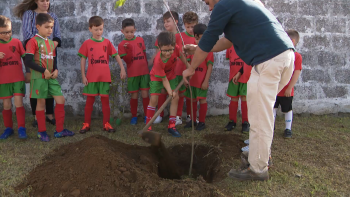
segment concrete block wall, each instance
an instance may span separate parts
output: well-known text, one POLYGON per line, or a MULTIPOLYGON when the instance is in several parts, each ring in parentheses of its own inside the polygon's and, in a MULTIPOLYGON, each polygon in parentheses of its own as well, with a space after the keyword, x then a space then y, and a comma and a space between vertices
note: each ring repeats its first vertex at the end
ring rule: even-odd
MULTIPOLYGON (((350 87, 350 59, 348 51, 350 47, 349 21, 350 17, 350 2, 346 0, 261 0, 266 6, 279 20, 285 29, 293 28, 299 31, 301 36, 297 49, 303 56, 303 70, 300 78, 296 85, 296 89, 293 106, 295 113, 327 114, 350 111, 349 91, 350 87)), ((92 36, 88 30, 88 18, 94 15, 99 15, 105 19, 104 37, 110 39, 116 48, 123 37, 121 31, 121 22, 124 18, 131 17, 136 21, 137 35, 144 38, 149 59, 154 52, 154 44, 157 34, 163 30, 162 14, 166 11, 162 0, 128 0, 123 7, 114 9, 115 0, 102 0, 98 1, 88 0, 51 0, 52 10, 58 16, 62 35, 62 47, 58 49, 58 66, 60 71, 59 78, 66 101, 66 114, 83 115, 84 111, 85 99, 82 95, 83 84, 81 83, 80 60, 76 54, 82 43, 92 36)), ((225 59, 225 52, 215 53, 215 62, 208 93, 209 115, 228 114, 229 99, 226 95, 229 73, 228 63, 225 59)), ((208 23, 210 16, 208 8, 202 0, 175 0, 168 1, 171 9, 180 13, 180 17, 187 11, 194 11, 198 14, 202 23, 208 23)), ((13 37, 22 39, 21 30, 21 20, 13 16, 12 9, 20 0, 0 0, 0 14, 10 17, 13 23, 13 37)), ((129 112, 129 95, 120 96, 115 97, 119 109, 125 108, 125 112, 129 112)), ((101 114, 101 105, 96 101, 95 106, 95 115, 101 114)), ((29 99, 27 94, 25 101, 25 105, 29 112, 29 99)), ((119 75, 119 69, 112 67, 112 74, 119 75)), ((143 111, 140 103, 138 111, 141 115, 143 111)), ((180 20, 180 30, 184 29, 182 21, 180 20)), ((111 65, 116 64, 115 60, 111 60, 111 65)))

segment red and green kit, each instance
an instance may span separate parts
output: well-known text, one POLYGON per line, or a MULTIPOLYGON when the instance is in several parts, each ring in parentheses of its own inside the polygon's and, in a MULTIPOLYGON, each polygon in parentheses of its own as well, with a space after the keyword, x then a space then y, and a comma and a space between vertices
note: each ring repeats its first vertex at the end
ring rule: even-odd
POLYGON ((3 52, 6 56, 2 59, 0 59, 0 99, 4 99, 11 98, 14 96, 25 96, 25 87, 23 69, 22 64, 22 60, 21 58, 25 56, 25 52, 22 43, 18 39, 12 38, 8 41, 4 41, 0 40, 0 52, 3 52))
POLYGON ((88 67, 86 77, 88 81, 88 85, 84 87, 83 95, 90 96, 100 96, 109 97, 109 86, 111 82, 111 75, 109 65, 109 56, 114 57, 118 55, 117 51, 112 44, 108 39, 102 38, 102 40, 97 40, 93 38, 90 38, 83 43, 79 50, 78 54, 79 56, 88 60, 88 67))
POLYGON ((130 40, 124 39, 118 46, 118 50, 121 58, 125 61, 127 65, 128 85, 128 93, 138 92, 140 90, 146 90, 150 89, 149 83, 150 79, 147 58, 146 53, 146 49, 143 38, 139 37, 135 37, 130 40))

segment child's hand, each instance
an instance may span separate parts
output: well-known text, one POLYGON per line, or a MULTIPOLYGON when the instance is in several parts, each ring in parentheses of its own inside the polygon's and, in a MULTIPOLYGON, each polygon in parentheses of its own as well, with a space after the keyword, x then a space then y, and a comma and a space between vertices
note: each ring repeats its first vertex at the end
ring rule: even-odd
POLYGON ((0 53, 0 59, 3 59, 5 57, 5 53, 1 52, 0 53))
POLYGON ((177 94, 175 94, 177 93, 173 91, 171 94, 168 95, 172 96, 173 100, 175 98, 177 94))
POLYGON ((87 76, 82 76, 82 82, 86 87, 88 85, 88 81, 86 77, 87 76))
POLYGON ((121 79, 125 79, 126 77, 126 73, 124 67, 121 71, 120 76, 121 79))
POLYGON ((45 80, 46 79, 50 79, 52 76, 52 74, 46 69, 44 73, 45 80))
POLYGON ((292 88, 290 88, 288 87, 285 92, 285 94, 284 92, 285 97, 291 97, 292 88))
POLYGON ((203 90, 207 90, 209 85, 208 82, 203 82, 202 85, 201 89, 203 90))
POLYGON ((51 76, 52 79, 56 79, 58 75, 58 70, 55 70, 52 74, 52 78, 51 76))
POLYGON ((236 85, 238 84, 238 81, 241 76, 241 73, 239 72, 232 78, 232 82, 236 85))

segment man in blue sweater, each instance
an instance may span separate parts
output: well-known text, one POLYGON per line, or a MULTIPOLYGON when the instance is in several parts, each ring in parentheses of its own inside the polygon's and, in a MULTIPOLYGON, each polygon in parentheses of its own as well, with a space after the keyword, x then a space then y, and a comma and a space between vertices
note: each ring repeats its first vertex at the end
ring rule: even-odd
MULTIPOLYGON (((183 78, 186 79, 194 74, 196 69, 204 60, 209 52, 217 52, 225 50, 229 48, 233 45, 237 53, 244 62, 253 66, 251 73, 250 79, 247 84, 247 92, 248 118, 251 125, 249 139, 250 147, 248 160, 250 164, 248 168, 237 170, 233 169, 228 173, 229 177, 239 180, 266 180, 269 178, 268 169, 268 163, 273 136, 273 126, 274 122, 273 109, 277 93, 284 88, 290 80, 294 67, 294 46, 290 39, 274 15, 264 7, 262 3, 258 0, 203 0, 209 7, 212 12, 208 27, 201 40, 198 45, 185 45, 185 51, 189 53, 194 53, 191 65, 188 69, 183 72, 183 78), (226 34, 223 38, 219 39, 219 37, 222 33, 226 34)), ((243 72, 243 68, 233 79, 235 84, 243 72)))

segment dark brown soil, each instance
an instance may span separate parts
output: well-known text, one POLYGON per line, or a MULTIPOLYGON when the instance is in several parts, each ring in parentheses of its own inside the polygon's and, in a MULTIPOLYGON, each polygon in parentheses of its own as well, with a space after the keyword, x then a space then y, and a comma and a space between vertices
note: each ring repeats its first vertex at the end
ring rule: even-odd
POLYGON ((193 169, 193 174, 195 179, 189 178, 182 179, 183 175, 187 175, 189 166, 191 150, 191 145, 174 146, 169 148, 169 155, 164 155, 168 152, 152 147, 144 147, 126 144, 100 136, 93 136, 78 142, 62 146, 44 159, 42 164, 41 164, 28 174, 24 182, 17 186, 16 190, 20 191, 31 187, 30 195, 35 197, 50 196, 72 196, 76 197, 81 196, 138 196, 150 196, 154 197, 161 196, 196 196, 201 197, 218 196, 216 187, 206 182, 213 182, 220 165, 220 154, 217 148, 201 145, 196 146, 193 169))

